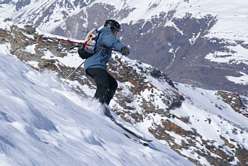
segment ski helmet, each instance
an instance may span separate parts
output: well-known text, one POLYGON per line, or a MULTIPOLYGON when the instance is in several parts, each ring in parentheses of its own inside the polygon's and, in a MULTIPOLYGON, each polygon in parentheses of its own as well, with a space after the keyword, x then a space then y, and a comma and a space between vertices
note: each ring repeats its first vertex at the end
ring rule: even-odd
POLYGON ((105 27, 110 27, 112 31, 117 31, 118 33, 121 29, 121 25, 116 21, 111 19, 109 19, 105 21, 104 26, 105 27))

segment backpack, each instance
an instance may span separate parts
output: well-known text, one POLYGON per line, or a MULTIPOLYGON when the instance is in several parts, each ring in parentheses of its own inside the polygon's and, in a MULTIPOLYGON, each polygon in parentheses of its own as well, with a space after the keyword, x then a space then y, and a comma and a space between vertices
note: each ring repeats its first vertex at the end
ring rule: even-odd
POLYGON ((78 49, 78 53, 79 55, 82 59, 86 59, 90 57, 95 54, 96 50, 96 44, 99 37, 100 33, 97 29, 94 29, 90 31, 86 36, 85 41, 82 46, 78 49))

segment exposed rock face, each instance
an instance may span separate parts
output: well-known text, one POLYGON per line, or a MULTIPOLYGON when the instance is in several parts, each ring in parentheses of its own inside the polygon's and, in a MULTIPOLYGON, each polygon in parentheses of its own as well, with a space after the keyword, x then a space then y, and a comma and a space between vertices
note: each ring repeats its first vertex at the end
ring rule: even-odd
POLYGON ((31 25, 25 25, 24 28, 26 29, 24 29, 26 33, 30 34, 34 34, 36 31, 36 29, 31 25))
POLYGON ((1 4, 6 4, 11 2, 13 0, 2 0, 0 3, 1 4))
POLYGON ((24 7, 30 4, 31 2, 31 0, 16 0, 18 1, 14 0, 1 0, 0 3, 1 4, 14 4, 15 5, 15 9, 18 11, 24 7))
MULTIPOLYGON (((133 125, 141 126, 145 126, 147 131, 151 133, 155 138, 164 142, 180 154, 186 157, 197 165, 246 165, 248 161, 248 150, 246 145, 248 136, 248 132, 245 126, 240 126, 228 121, 224 118, 210 113, 213 109, 220 111, 232 111, 231 107, 235 110, 242 115, 242 109, 247 110, 247 106, 243 105, 238 95, 229 92, 219 91, 218 95, 222 97, 224 101, 222 104, 220 100, 215 99, 208 101, 209 96, 205 96, 203 92, 196 93, 193 95, 199 95, 200 102, 202 95, 204 100, 213 106, 208 108, 203 105, 197 105, 200 103, 195 103, 191 97, 181 91, 176 84, 171 81, 168 76, 156 68, 142 63, 138 61, 133 61, 115 54, 114 59, 109 65, 109 70, 114 77, 118 80, 119 86, 111 106, 117 115, 133 125), (209 130, 210 135, 204 135, 205 130, 209 130), (196 114, 190 113, 195 109, 196 114), (210 137, 216 133, 217 137, 210 137), (205 109, 209 109, 204 113, 205 109)), ((0 38, 1 44, 9 44, 11 53, 16 56, 21 60, 31 65, 39 71, 50 70, 56 72, 61 79, 65 78, 68 74, 72 72, 76 66, 71 65, 69 62, 78 57, 77 53, 77 49, 73 48, 81 43, 65 39, 38 34, 32 27, 26 26, 25 29, 21 29, 16 26, 12 26, 10 31, 4 30, 0 30, 0 38)), ((69 80, 65 80, 76 92, 85 96, 92 95, 92 92, 86 92, 90 89, 95 89, 94 83, 87 77, 81 68, 69 80)), ((194 91, 193 87, 190 91, 194 91)))
MULTIPOLYGON (((168 120, 164 121, 162 121, 162 124, 158 126, 159 125, 154 124, 149 130, 157 139, 163 140, 167 140, 167 141, 172 148, 179 152, 189 148, 196 147, 195 152, 191 153, 193 154, 195 153, 199 154, 199 159, 202 157, 207 159, 210 164, 213 165, 219 166, 220 165, 232 165, 229 163, 235 160, 235 156, 241 160, 240 165, 244 165, 247 164, 247 159, 246 155, 248 154, 248 151, 241 148, 234 150, 235 149, 235 145, 234 145, 228 141, 230 140, 225 139, 225 137, 221 137, 222 140, 225 141, 225 146, 216 148, 218 147, 212 145, 212 142, 208 140, 204 140, 196 131, 189 131, 184 129, 180 127, 176 124, 168 120), (174 133, 183 137, 184 139, 182 142, 175 139, 178 139, 174 137, 170 133, 174 133), (226 147, 233 149, 236 154, 228 153, 225 150, 226 147), (244 154, 240 154, 240 151, 243 151, 244 154), (214 156, 217 155, 218 157, 214 156), (200 139, 201 141, 198 140, 200 139)), ((198 160, 197 160, 190 158, 190 159, 198 165, 202 165, 202 163, 198 160)), ((208 122, 211 123, 211 121, 208 122)))
POLYGON ((248 118, 248 112, 245 110, 247 109, 245 105, 243 103, 241 99, 241 98, 238 93, 234 93, 225 91, 218 91, 217 94, 221 96, 223 98, 224 102, 228 103, 234 110, 242 114, 248 118))
POLYGON ((16 10, 19 10, 27 5, 31 3, 31 0, 18 0, 16 4, 16 10))

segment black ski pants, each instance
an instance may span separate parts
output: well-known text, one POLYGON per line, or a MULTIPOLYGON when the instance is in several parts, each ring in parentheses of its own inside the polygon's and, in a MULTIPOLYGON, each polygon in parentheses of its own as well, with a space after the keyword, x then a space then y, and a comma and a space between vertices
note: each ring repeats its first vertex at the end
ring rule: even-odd
POLYGON ((96 92, 94 97, 99 100, 102 104, 107 104, 108 106, 115 93, 118 86, 117 82, 106 70, 99 68, 90 68, 86 70, 86 74, 88 75, 95 81, 97 88, 96 92))

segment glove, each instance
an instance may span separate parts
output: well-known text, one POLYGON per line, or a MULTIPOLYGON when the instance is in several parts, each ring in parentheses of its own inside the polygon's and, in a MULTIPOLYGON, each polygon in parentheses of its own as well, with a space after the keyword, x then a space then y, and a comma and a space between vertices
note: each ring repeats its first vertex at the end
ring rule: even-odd
POLYGON ((130 52, 128 47, 124 46, 126 47, 121 48, 121 51, 120 52, 124 55, 126 56, 129 55, 130 52))

